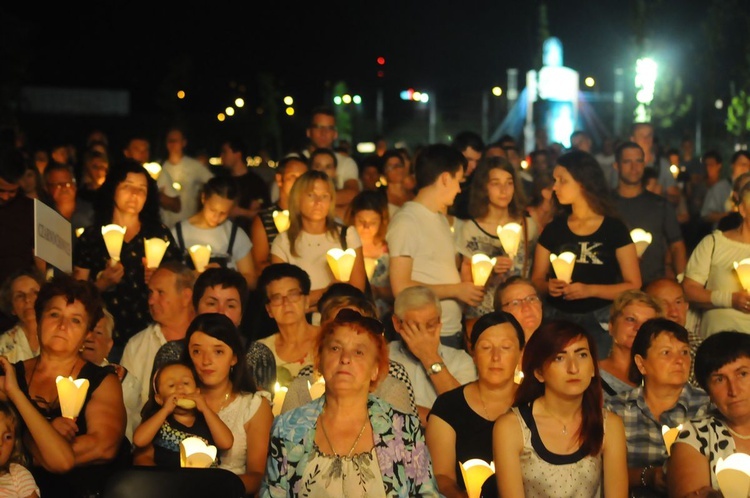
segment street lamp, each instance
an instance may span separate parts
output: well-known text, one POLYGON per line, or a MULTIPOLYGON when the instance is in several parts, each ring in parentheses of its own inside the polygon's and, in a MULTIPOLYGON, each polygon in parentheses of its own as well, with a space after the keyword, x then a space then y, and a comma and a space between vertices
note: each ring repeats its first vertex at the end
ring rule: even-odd
POLYGON ((429 143, 435 143, 436 112, 436 103, 434 94, 429 94, 425 92, 416 91, 412 88, 400 92, 400 96, 402 100, 413 101, 419 102, 425 104, 429 104, 429 112, 428 125, 429 123, 428 139, 429 143))
POLYGON ((589 88, 591 88, 595 86, 595 80, 594 78, 589 76, 584 79, 584 84, 589 88))

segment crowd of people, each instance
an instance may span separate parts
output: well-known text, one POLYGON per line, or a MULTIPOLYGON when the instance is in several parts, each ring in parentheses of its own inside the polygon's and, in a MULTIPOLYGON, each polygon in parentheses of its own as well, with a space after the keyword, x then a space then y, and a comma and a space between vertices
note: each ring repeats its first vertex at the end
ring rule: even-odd
POLYGON ((181 441, 195 436, 218 450, 211 465, 238 475, 248 496, 469 496, 463 464, 476 458, 495 465, 481 487, 481 497, 721 496, 715 469, 719 458, 750 450, 750 390, 744 390, 750 364, 750 297, 735 266, 750 256, 750 154, 740 150, 731 157, 731 176, 721 176, 722 156, 714 150, 697 159, 684 142, 681 151, 659 149, 650 123, 634 123, 630 135, 595 156, 588 134, 576 130, 568 150, 538 143, 530 154, 511 136, 488 145, 473 131, 459 132, 450 143, 429 144, 414 151, 393 147, 359 159, 337 146, 336 113, 325 107, 312 110, 304 150, 289 151, 268 174, 247 166, 247 145, 232 137, 220 145, 221 166, 206 165, 188 155, 185 130, 171 127, 164 136, 168 158, 155 170, 148 139, 134 135, 117 154, 103 135, 89 141, 80 168, 63 155, 51 155, 44 165, 17 147, 0 150, 0 231, 11 235, 0 251, 0 370, 0 490, 13 489, 15 496, 100 497, 114 473, 132 467, 180 468, 181 441), (65 272, 34 255, 34 202, 43 202, 71 224, 71 271, 65 272), (56 381, 59 377, 89 380, 84 403, 76 415, 62 412, 56 381), (145 244, 155 241, 167 246, 159 263, 149 261, 145 244), (103 235, 110 224, 124 231, 116 252, 103 235), (334 265, 330 250, 340 250, 351 263, 349 272, 334 265), (633 241, 635 228, 651 234, 649 243, 633 241), (201 263, 194 253, 206 245, 211 256, 201 263), (664 438, 662 428, 678 430, 674 443, 664 438))

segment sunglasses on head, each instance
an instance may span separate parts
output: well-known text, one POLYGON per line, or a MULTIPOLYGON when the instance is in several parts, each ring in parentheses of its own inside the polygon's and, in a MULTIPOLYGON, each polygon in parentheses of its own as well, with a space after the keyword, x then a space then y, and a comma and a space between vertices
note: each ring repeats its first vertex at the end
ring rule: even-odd
POLYGON ((363 315, 359 312, 348 308, 344 308, 339 311, 334 319, 334 323, 338 324, 353 323, 359 324, 376 334, 381 335, 384 333, 384 327, 381 321, 377 319, 363 315))

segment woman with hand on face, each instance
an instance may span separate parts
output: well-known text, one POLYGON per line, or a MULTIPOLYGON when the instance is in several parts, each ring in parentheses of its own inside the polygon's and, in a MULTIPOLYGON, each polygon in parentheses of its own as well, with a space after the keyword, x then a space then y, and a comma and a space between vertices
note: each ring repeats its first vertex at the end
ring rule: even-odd
POLYGON ((230 449, 219 453, 220 467, 232 471, 242 479, 247 495, 257 493, 264 474, 270 430, 273 417, 267 392, 258 391, 246 367, 241 339, 236 327, 227 316, 217 313, 205 313, 196 316, 189 327, 185 338, 187 345, 183 360, 193 367, 198 386, 208 408, 215 412, 231 431, 234 441, 230 449))
POLYGON ((39 353, 39 342, 38 338, 36 316, 34 307, 37 296, 41 287, 44 283, 43 275, 35 267, 18 271, 8 277, 0 290, 0 299, 2 299, 2 306, 8 315, 16 316, 19 322, 12 328, 0 335, 0 356, 5 356, 12 363, 32 358, 39 353))
POLYGON ((115 317, 116 327, 113 347, 110 360, 118 362, 128 339, 148 326, 151 320, 148 302, 149 291, 147 282, 153 272, 146 264, 144 239, 159 238, 169 243, 162 261, 181 260, 182 256, 169 230, 161 221, 159 210, 159 193, 155 182, 138 161, 126 159, 109 169, 105 182, 98 191, 97 222, 83 232, 74 248, 73 261, 75 279, 92 281, 101 292, 107 308, 115 317), (119 261, 115 262, 111 259, 102 234, 102 227, 114 223, 126 228, 119 261))
POLYGON ((30 469, 41 491, 41 496, 70 497, 91 496, 101 492, 107 479, 112 473, 130 462, 129 444, 124 436, 126 419, 121 387, 116 375, 109 370, 83 360, 79 354, 88 330, 94 327, 102 312, 100 295, 91 283, 75 280, 68 276, 60 276, 42 286, 35 304, 40 342, 40 356, 11 365, 5 357, 0 357, 0 365, 5 375, 0 378, 0 398, 11 400, 24 422, 25 428, 24 440, 26 449, 33 459, 30 469), (89 380, 89 385, 82 408, 75 419, 63 417, 56 382, 58 376, 89 380))
POLYGON ((365 270, 361 241, 355 229, 339 225, 335 218, 335 205, 336 191, 332 180, 324 171, 309 170, 294 182, 289 199, 289 212, 290 226, 288 230, 275 238, 271 250, 271 263, 290 263, 299 266, 309 274, 312 287, 308 302, 308 311, 312 311, 323 292, 335 279, 327 261, 326 252, 331 249, 354 249, 356 256, 348 282, 361 290, 365 290, 367 277, 365 270))
POLYGON ((596 345, 584 328, 572 322, 553 319, 536 330, 526 345, 523 357, 524 380, 518 388, 512 411, 498 418, 493 431, 493 451, 499 495, 504 498, 529 496, 562 498, 567 497, 627 497, 626 441, 622 418, 603 408, 598 366, 595 360, 596 345))
POLYGON ((202 207, 197 213, 186 220, 178 222, 172 230, 172 234, 189 262, 188 249, 197 244, 211 246, 211 261, 208 266, 235 269, 243 275, 249 287, 253 288, 257 277, 251 252, 252 245, 246 232, 239 223, 229 219, 229 214, 237 202, 240 192, 234 180, 228 177, 214 177, 204 184, 200 197, 202 207))
POLYGON ((577 150, 560 156, 553 172, 555 180, 554 190, 556 202, 563 207, 564 213, 547 224, 540 235, 536 248, 531 278, 540 294, 546 296, 545 318, 570 320, 581 325, 591 332, 601 358, 606 357, 611 347, 611 339, 601 324, 608 322, 612 301, 624 290, 641 288, 641 275, 635 247, 625 223, 616 216, 602 170, 595 158, 586 152, 577 150), (552 270, 550 254, 560 255, 564 252, 571 252, 576 256, 570 282, 561 279, 552 270))
POLYGON ((680 325, 666 318, 653 318, 644 322, 638 330, 631 349, 630 381, 638 387, 608 399, 604 405, 623 419, 627 438, 628 482, 632 493, 636 496, 663 496, 667 493, 665 472, 669 455, 662 432, 662 426, 674 428, 692 419, 704 416, 709 408, 709 398, 702 389, 694 387, 688 382, 691 360, 687 331, 680 325))
POLYGON ((667 485, 669 496, 679 498, 688 497, 721 498, 716 473, 716 466, 719 459, 725 459, 735 453, 750 453, 750 334, 734 331, 721 331, 705 339, 698 348, 695 359, 695 376, 701 387, 706 390, 715 408, 704 417, 685 422, 680 433, 671 448, 671 453, 667 466, 667 485))
POLYGON ((316 352, 316 365, 325 380, 325 394, 313 402, 276 417, 273 425, 267 469, 260 497, 288 497, 304 490, 311 496, 385 496, 391 497, 438 496, 428 449, 424 441, 418 418, 414 415, 403 414, 370 393, 388 372, 388 347, 383 336, 383 325, 374 318, 364 317, 354 310, 342 309, 334 320, 324 326, 316 352))
POLYGON ((648 319, 662 316, 663 312, 659 303, 651 296, 640 290, 630 290, 622 293, 613 303, 609 323, 609 333, 613 340, 613 345, 608 356, 599 362, 599 366, 605 398, 625 392, 635 387, 629 376, 632 361, 631 354, 632 345, 640 326, 648 319))
POLYGON ((478 380, 439 395, 430 412, 426 429, 426 440, 432 456, 434 470, 441 495, 448 497, 466 497, 465 484, 458 463, 477 458, 489 462, 493 460, 492 447, 492 433, 495 420, 512 406, 517 386, 513 378, 525 343, 523 328, 513 316, 500 310, 481 316, 474 325, 471 338, 473 359, 478 371, 478 380))

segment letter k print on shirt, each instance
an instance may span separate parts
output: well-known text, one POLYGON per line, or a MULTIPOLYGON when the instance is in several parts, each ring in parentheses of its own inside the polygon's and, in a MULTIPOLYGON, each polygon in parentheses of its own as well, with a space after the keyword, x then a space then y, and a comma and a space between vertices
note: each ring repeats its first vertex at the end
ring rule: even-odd
POLYGON ((600 242, 580 242, 580 255, 576 262, 584 264, 603 265, 604 263, 597 257, 596 250, 603 244, 600 242))

